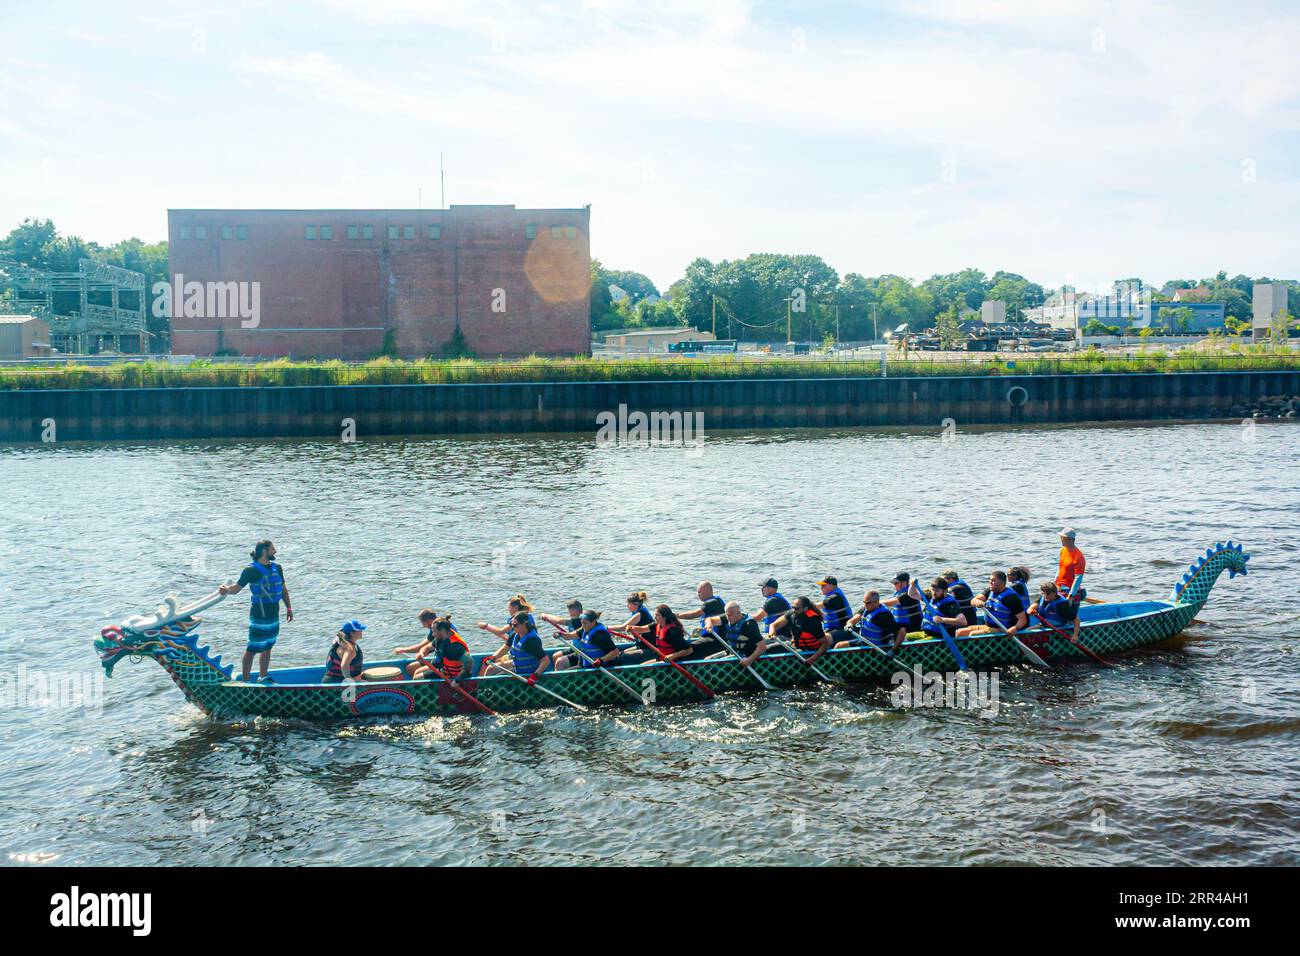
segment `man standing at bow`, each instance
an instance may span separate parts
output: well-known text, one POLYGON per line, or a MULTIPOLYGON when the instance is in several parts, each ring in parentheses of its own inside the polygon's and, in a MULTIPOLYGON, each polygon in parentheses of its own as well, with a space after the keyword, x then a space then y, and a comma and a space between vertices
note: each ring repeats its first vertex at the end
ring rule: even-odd
POLYGON ((279 606, 282 601, 286 611, 286 622, 293 622, 294 614, 282 567, 275 562, 276 548, 270 540, 262 540, 257 542, 250 556, 253 560, 242 572, 236 585, 220 585, 219 592, 224 595, 238 594, 246 585, 250 588, 251 599, 248 641, 242 661, 242 679, 249 682, 253 657, 258 655, 259 679, 267 683, 271 651, 279 635, 279 606))

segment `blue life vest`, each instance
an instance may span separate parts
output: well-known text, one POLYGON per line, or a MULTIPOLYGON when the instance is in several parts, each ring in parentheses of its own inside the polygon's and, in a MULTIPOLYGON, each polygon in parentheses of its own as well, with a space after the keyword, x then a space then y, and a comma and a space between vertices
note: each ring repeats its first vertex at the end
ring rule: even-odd
MULTIPOLYGON (((655 624, 653 614, 643 605, 637 607, 638 620, 634 626, 649 626, 653 628, 655 624)), ((643 636, 649 638, 653 638, 653 631, 643 636)))
POLYGON ((959 578, 949 583, 948 592, 958 603, 960 612, 966 619, 968 624, 977 624, 976 612, 971 602, 974 592, 963 579, 959 578), (954 591, 958 586, 964 588, 967 595, 964 599, 957 597, 954 591))
MULTIPOLYGON (((922 606, 919 602, 910 609, 901 603, 892 606, 890 610, 896 622, 901 625, 906 626, 909 631, 920 630, 923 620, 922 606)), ((895 591, 894 597, 901 599, 907 596, 907 588, 895 591)))
MULTIPOLYGON (((865 638, 875 644, 880 645, 892 642, 894 634, 887 635, 876 625, 870 619, 869 613, 864 610, 860 612, 859 633, 865 638)), ((877 613, 873 611, 871 614, 877 613)))
MULTIPOLYGON (((706 622, 708 618, 702 616, 701 621, 701 636, 719 636, 706 622)), ((724 610, 721 615, 708 615, 708 617, 716 616, 722 616, 725 624, 725 611, 726 601, 715 593, 714 598, 710 599, 722 601, 724 610)))
POLYGON ((1008 586, 1021 598, 1023 606, 1027 609, 1032 603, 1027 585, 1023 582, 1016 582, 1008 586))
POLYGON ((1004 588, 1000 594, 994 594, 990 591, 990 596, 984 606, 986 616, 991 615, 1005 627, 1010 628, 1015 623, 1015 616, 1003 603, 1003 599, 1006 595, 1016 593, 1009 588, 1004 588))
MULTIPOLYGON (((929 606, 933 611, 933 615, 927 610, 922 628, 925 633, 940 637, 946 635, 952 636, 955 632, 955 628, 951 625, 943 624, 931 618, 935 616, 953 616, 951 615, 943 615, 938 606, 932 600, 929 606)), ((954 598, 950 597, 946 600, 957 603, 954 598)))
MULTIPOLYGON (((604 656, 609 651, 603 650, 592 642, 593 636, 602 633, 609 635, 608 628, 602 623, 597 623, 590 631, 577 637, 574 643, 586 656, 596 660, 604 656)), ((587 667, 593 666, 584 659, 580 659, 582 666, 587 667)))
POLYGON ((1068 599, 1059 597, 1049 602, 1039 602, 1038 613, 1050 624, 1059 628, 1063 628, 1073 623, 1062 614, 1062 609, 1071 607, 1071 603, 1068 599))
POLYGON ((843 627, 845 623, 851 615, 851 605, 847 598, 839 587, 835 587, 832 591, 824 595, 823 610, 823 624, 827 632, 843 627), (843 601, 843 607, 839 609, 833 609, 826 605, 824 601, 837 594, 843 601))
POLYGON ((283 576, 277 563, 271 562, 267 567, 255 561, 248 566, 259 571, 259 577, 249 583, 251 601, 250 609, 260 606, 264 608, 268 606, 272 609, 272 613, 278 616, 278 605, 283 596, 283 576))
POLYGON ((529 676, 540 666, 540 658, 525 651, 522 644, 530 638, 539 637, 534 627, 529 629, 529 633, 522 637, 516 634, 512 634, 509 645, 509 653, 514 665, 515 673, 521 676, 529 676))
POLYGON ((786 607, 774 613, 765 615, 763 622, 763 626, 764 632, 775 621, 781 617, 791 606, 789 601, 778 591, 773 593, 771 596, 765 599, 764 603, 778 598, 786 607))

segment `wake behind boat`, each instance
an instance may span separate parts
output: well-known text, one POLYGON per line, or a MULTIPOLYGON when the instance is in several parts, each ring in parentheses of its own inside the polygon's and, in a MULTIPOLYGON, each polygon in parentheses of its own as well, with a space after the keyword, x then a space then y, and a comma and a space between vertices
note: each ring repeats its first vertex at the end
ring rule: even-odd
MULTIPOLYGON (((547 672, 531 682, 507 673, 452 682, 444 679, 410 679, 400 676, 409 659, 369 662, 369 672, 387 679, 327 684, 323 666, 273 669, 269 683, 234 680, 233 668, 199 642, 200 613, 224 600, 220 591, 184 606, 172 596, 151 615, 139 615, 103 629, 95 645, 107 676, 122 658, 157 660, 193 705, 216 719, 257 717, 342 720, 373 715, 429 716, 490 711, 498 713, 555 707, 559 698, 581 707, 629 705, 631 696, 640 695, 644 703, 696 702, 718 693, 756 692, 766 687, 785 688, 822 681, 882 681, 901 671, 950 673, 959 669, 994 670, 1025 662, 1022 642, 1000 633, 904 641, 892 658, 879 648, 866 645, 831 649, 818 659, 815 670, 788 649, 764 655, 747 670, 734 655, 679 663, 660 662, 600 668, 574 668, 547 672)), ((1249 555, 1229 539, 1205 550, 1173 587, 1170 599, 1080 606, 1077 644, 1065 632, 1040 626, 1019 632, 1017 638, 1033 637, 1038 653, 1054 662, 1091 659, 1157 645, 1179 634, 1198 615, 1220 573, 1246 574, 1249 555)), ((477 674, 487 654, 474 654, 468 674, 477 674)), ((547 649, 548 654, 572 652, 568 645, 547 649)))

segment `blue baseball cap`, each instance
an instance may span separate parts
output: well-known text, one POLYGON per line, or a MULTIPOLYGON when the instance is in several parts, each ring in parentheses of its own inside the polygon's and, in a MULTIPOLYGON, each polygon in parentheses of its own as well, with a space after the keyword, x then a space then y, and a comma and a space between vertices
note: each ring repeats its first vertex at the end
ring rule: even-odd
POLYGON ((349 633, 363 631, 366 629, 366 625, 355 619, 345 622, 340 629, 343 633, 349 633))

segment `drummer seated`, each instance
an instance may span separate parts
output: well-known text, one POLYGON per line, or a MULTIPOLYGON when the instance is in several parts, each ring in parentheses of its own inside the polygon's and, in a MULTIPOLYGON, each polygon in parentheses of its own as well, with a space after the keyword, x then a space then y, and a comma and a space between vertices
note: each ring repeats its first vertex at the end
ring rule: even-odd
POLYGON ((364 655, 358 642, 366 626, 355 619, 344 623, 336 634, 327 659, 322 683, 341 683, 345 678, 354 680, 360 677, 364 668, 364 655))

